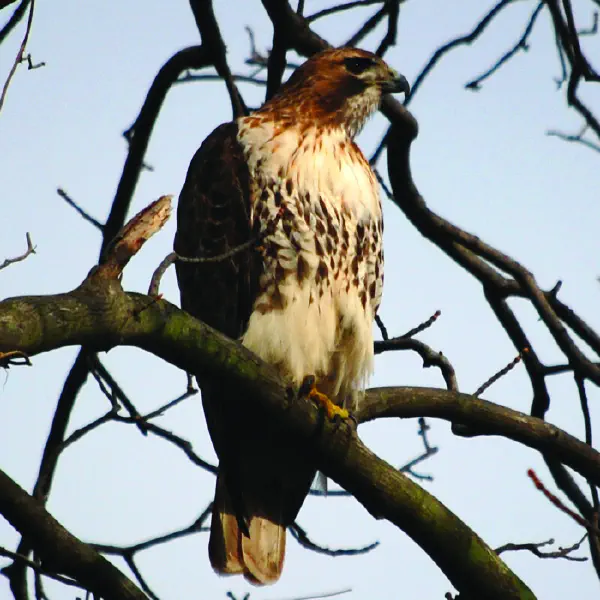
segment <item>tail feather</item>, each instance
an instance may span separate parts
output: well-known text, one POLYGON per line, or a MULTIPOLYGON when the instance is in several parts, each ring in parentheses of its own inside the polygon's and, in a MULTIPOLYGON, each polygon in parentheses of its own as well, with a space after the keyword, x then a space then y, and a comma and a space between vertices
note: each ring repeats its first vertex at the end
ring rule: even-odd
POLYGON ((239 574, 245 572, 241 553, 240 534, 238 519, 232 507, 232 503, 224 484, 223 477, 218 475, 213 506, 209 547, 209 556, 212 567, 219 574, 239 574))
POLYGON ((241 539, 242 547, 242 558, 244 563, 246 579, 256 584, 263 585, 274 583, 279 579, 283 568, 286 538, 286 528, 281 523, 275 522, 266 517, 256 515, 251 517, 249 525, 249 536, 242 535, 241 539))
POLYGON ((218 574, 238 574, 243 573, 247 580, 257 585, 264 585, 276 582, 280 577, 284 563, 286 528, 281 523, 281 518, 257 514, 253 511, 261 507, 254 507, 249 493, 244 494, 245 507, 249 516, 247 534, 243 529, 232 507, 232 503, 224 483, 224 476, 220 473, 217 480, 209 545, 209 555, 212 567, 218 574))

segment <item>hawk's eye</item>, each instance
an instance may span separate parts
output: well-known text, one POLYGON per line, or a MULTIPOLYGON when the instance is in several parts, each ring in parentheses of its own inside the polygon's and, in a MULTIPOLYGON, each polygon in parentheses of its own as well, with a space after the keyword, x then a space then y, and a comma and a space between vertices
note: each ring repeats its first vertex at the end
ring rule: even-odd
POLYGON ((369 58, 363 57, 353 57, 349 58, 345 58, 343 62, 346 69, 351 73, 355 75, 359 75, 368 69, 375 65, 375 61, 369 58))

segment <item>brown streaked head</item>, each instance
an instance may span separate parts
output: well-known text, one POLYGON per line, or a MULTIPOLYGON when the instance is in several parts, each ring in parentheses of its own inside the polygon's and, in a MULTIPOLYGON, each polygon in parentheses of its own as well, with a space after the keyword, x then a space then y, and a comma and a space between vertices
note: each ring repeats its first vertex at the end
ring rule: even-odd
POLYGON ((311 57, 297 69, 283 86, 277 95, 262 108, 261 112, 277 111, 296 121, 311 120, 318 124, 343 126, 352 137, 360 130, 368 118, 379 106, 383 94, 401 92, 408 93, 410 89, 406 78, 387 65, 380 57, 368 51, 352 48, 326 49, 311 57))

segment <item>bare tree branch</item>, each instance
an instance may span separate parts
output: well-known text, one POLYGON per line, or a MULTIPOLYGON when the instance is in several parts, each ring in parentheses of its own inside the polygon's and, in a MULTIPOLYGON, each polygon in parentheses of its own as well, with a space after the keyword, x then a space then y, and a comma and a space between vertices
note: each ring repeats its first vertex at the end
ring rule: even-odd
POLYGON ((411 87, 411 91, 406 100, 407 105, 415 95, 425 79, 430 72, 445 55, 457 47, 464 45, 469 45, 476 41, 486 29, 504 9, 518 0, 499 0, 493 7, 479 22, 470 33, 455 38, 437 49, 416 78, 411 87))
POLYGON ((312 551, 329 556, 335 557, 338 556, 353 556, 367 553, 376 548, 380 543, 377 541, 366 546, 357 548, 349 548, 333 549, 317 544, 310 539, 305 529, 296 522, 289 527, 289 531, 299 544, 312 551))
POLYGON ((231 100, 233 116, 236 118, 249 113, 240 93, 235 84, 226 58, 226 49, 217 20, 215 16, 211 0, 190 0, 190 5, 198 28, 201 36, 203 47, 206 47, 211 58, 211 62, 226 85, 231 100))
MULTIPOLYGON (((75 580, 52 572, 42 567, 37 563, 25 557, 4 548, 0 548, 0 555, 10 558, 14 561, 21 562, 37 573, 44 575, 66 585, 81 588, 83 587, 75 580)), ((0 572, 4 571, 0 568, 0 572)))
POLYGON ((552 551, 541 550, 542 547, 554 544, 554 539, 550 539, 546 541, 537 543, 525 543, 521 544, 507 543, 495 549, 498 554, 509 551, 520 551, 524 550, 532 553, 539 558, 561 558, 572 561, 583 562, 589 560, 585 557, 579 557, 571 556, 571 552, 578 550, 587 536, 587 534, 579 541, 571 546, 552 551))
POLYGON ((375 53, 379 56, 384 56, 388 49, 396 44, 398 27, 398 22, 400 10, 400 4, 405 0, 386 0, 385 4, 388 8, 388 27, 385 35, 378 47, 375 53))
POLYGON ((564 504, 556 495, 551 492, 547 488, 538 477, 533 469, 529 469, 527 473, 537 489, 555 506, 562 512, 571 517, 575 522, 589 530, 591 534, 598 534, 600 531, 593 532, 595 525, 591 523, 564 504))
POLYGON ((104 226, 103 239, 100 256, 104 254, 106 247, 117 234, 123 225, 142 169, 145 155, 153 129, 163 103, 170 88, 179 78, 182 73, 190 69, 199 69, 204 68, 212 64, 209 51, 204 46, 193 46, 179 51, 168 60, 159 71, 152 84, 137 118, 128 131, 128 135, 130 142, 127 156, 109 215, 104 226))
POLYGON ((75 209, 78 214, 85 220, 93 225, 102 232, 105 226, 99 221, 90 215, 84 210, 69 196, 65 190, 61 188, 57 188, 57 194, 67 202, 71 207, 75 209))
POLYGON ((385 0, 355 0, 350 2, 340 4, 321 10, 306 17, 306 21, 310 23, 322 18, 359 7, 369 6, 375 4, 381 4, 385 2, 385 0))
MULTIPOLYGON (((475 396, 479 396, 487 389, 496 382, 503 377, 522 361, 522 354, 520 353, 508 364, 493 375, 480 386, 477 389, 473 394, 475 396)), ((522 353, 526 353, 529 349, 525 348, 522 353)))
POLYGON ((346 46, 353 47, 359 45, 363 39, 373 31, 385 17, 389 10, 389 2, 385 1, 380 9, 366 21, 363 24, 356 33, 349 38, 344 45, 346 46))
MULTIPOLYGON (((88 378, 91 351, 82 348, 79 353, 65 380, 56 408, 49 433, 45 444, 36 481, 33 490, 33 497, 43 505, 47 502, 65 438, 68 424, 77 396, 88 378)), ((14 564, 9 571, 10 586, 16 600, 27 599, 27 581, 25 568, 20 564, 14 564)), ((110 274, 119 273, 119 263, 125 264, 130 256, 127 243, 118 245, 112 247, 122 248, 118 255, 114 253, 107 265, 100 269, 100 273, 110 274)), ((113 222, 120 210, 125 210, 122 215, 123 219, 128 208, 130 199, 121 198, 118 202, 119 190, 111 210, 113 222)), ((17 548, 17 553, 23 556, 28 556, 32 549, 28 539, 22 537, 17 548)), ((111 219, 110 215, 103 232, 103 247, 113 240, 107 237, 110 231, 108 224, 111 219)), ((131 142, 128 161, 131 159, 134 142, 131 142)), ((136 244, 132 242, 129 249, 136 244)), ((143 107, 140 114, 144 113, 143 107)), ((124 174, 127 169, 127 161, 124 174)), ((121 182, 125 181, 122 176, 121 182)))
POLYGON ((567 134, 554 130, 550 130, 546 132, 546 135, 553 137, 556 137, 565 141, 570 142, 577 143, 589 148, 597 152, 600 152, 600 145, 596 144, 591 141, 584 138, 583 134, 587 128, 586 126, 581 133, 573 135, 571 134, 567 134))
POLYGON ((482 74, 476 78, 465 84, 465 88, 476 91, 481 88, 481 83, 498 71, 501 67, 520 51, 528 51, 528 41, 538 16, 544 6, 543 0, 537 6, 533 12, 522 35, 515 45, 498 59, 495 64, 482 74))
POLYGON ((206 523, 212 512, 212 501, 193 522, 193 523, 187 527, 140 542, 127 546, 121 546, 91 543, 90 545, 99 552, 105 554, 124 556, 128 554, 134 554, 159 545, 196 533, 210 531, 206 523))
POLYGON ((396 388, 376 388, 367 391, 364 399, 355 412, 355 416, 360 423, 380 418, 408 418, 425 417, 438 418, 467 425, 472 435, 500 435, 538 450, 569 466, 585 477, 590 477, 595 485, 600 485, 600 454, 583 442, 551 424, 539 419, 511 409, 476 398, 472 395, 432 388, 394 387, 396 388))
POLYGON ((25 252, 17 257, 5 259, 1 265, 0 263, 0 270, 5 268, 12 264, 25 260, 30 255, 35 253, 35 247, 33 246, 31 238, 29 232, 27 232, 26 235, 27 248, 25 252))
POLYGON ((375 354, 379 354, 386 351, 409 350, 417 352, 423 360, 423 368, 429 368, 435 366, 439 368, 441 372, 448 390, 458 391, 458 383, 454 369, 451 364, 442 352, 437 352, 423 342, 414 339, 401 336, 401 337, 375 342, 375 354))
POLYGON ((418 456, 399 468, 400 472, 409 474, 417 479, 429 481, 433 480, 433 476, 417 473, 414 469, 415 466, 435 455, 438 451, 438 448, 430 445, 428 437, 429 425, 424 417, 418 417, 419 429, 418 434, 422 439, 424 447, 424 451, 418 456))
POLYGON ((34 4, 35 0, 29 0, 29 14, 25 33, 20 47, 11 69, 3 87, 2 92, 0 95, 0 112, 3 106, 10 84, 18 66, 22 61, 28 39, 30 34, 32 23, 34 8, 34 4))

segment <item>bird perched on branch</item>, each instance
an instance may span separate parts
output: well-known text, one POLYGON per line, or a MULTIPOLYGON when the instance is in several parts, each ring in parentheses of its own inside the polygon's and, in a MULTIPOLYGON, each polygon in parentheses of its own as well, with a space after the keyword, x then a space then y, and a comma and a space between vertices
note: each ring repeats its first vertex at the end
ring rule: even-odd
MULTIPOLYGON (((210 262, 177 262, 177 274, 183 309, 247 347, 297 386, 312 380, 309 396, 325 408, 328 418, 348 417, 347 408, 364 387, 373 365, 373 321, 381 299, 383 279, 382 218, 378 186, 374 173, 353 139, 379 105, 384 92, 408 92, 407 80, 374 54, 357 49, 344 48, 324 50, 301 65, 273 98, 253 114, 220 126, 209 135, 192 160, 179 200, 175 251, 180 257, 224 257, 210 262)), ((204 376, 199 378, 206 418, 219 463, 209 546, 211 565, 220 574, 241 573, 254 584, 268 584, 279 579, 284 561, 286 527, 293 522, 309 490, 316 471, 310 455, 257 411, 256 405, 233 383, 204 376)))

